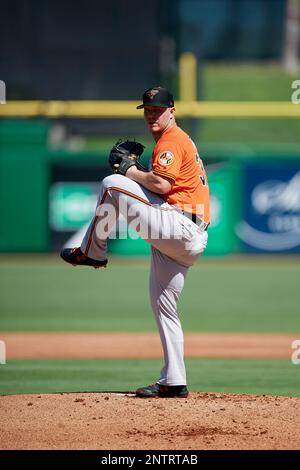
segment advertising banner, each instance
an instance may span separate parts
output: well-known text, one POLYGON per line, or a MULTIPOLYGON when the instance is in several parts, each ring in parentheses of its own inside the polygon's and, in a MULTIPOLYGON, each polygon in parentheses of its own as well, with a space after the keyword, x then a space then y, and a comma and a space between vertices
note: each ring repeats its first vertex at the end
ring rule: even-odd
POLYGON ((52 185, 49 194, 49 222, 51 229, 56 231, 71 232, 78 230, 92 219, 96 205, 99 185, 98 183, 82 182, 57 182, 52 185))
POLYGON ((300 252, 300 161, 283 161, 279 163, 247 163, 244 168, 244 186, 243 219, 237 226, 237 233, 242 242, 243 250, 249 252, 268 252, 279 253, 300 252))

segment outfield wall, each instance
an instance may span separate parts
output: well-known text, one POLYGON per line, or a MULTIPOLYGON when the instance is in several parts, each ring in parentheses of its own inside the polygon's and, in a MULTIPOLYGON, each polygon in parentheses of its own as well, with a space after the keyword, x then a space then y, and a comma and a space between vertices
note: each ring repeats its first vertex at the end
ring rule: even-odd
MULTIPOLYGON (((99 183, 110 171, 107 162, 107 153, 89 152, 49 151, 47 143, 48 129, 46 121, 26 120, 3 120, 0 124, 0 198, 1 208, 0 231, 0 252, 41 252, 56 251, 91 219, 95 206, 99 183)), ((241 158, 216 152, 203 160, 207 169, 211 193, 212 222, 209 231, 209 243, 206 251, 206 255, 223 255, 240 252, 257 253, 281 253, 300 252, 300 155, 291 159, 285 156, 260 155, 259 157, 243 154, 241 158)), ((141 255, 149 253, 149 246, 143 241, 135 238, 111 240, 110 251, 117 254, 141 255)), ((145 161, 150 158, 149 150, 145 157, 145 161)), ((123 234, 128 230, 123 226, 123 234)))

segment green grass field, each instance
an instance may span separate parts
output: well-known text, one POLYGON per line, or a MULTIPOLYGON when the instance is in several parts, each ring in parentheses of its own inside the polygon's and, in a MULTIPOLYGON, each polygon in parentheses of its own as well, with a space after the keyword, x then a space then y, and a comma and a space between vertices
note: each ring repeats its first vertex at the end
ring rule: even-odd
MULTIPOLYGON (((63 264, 58 257, 36 257, 28 255, 20 260, 16 257, 2 259, 0 266, 1 297, 0 304, 1 311, 0 330, 5 331, 156 331, 156 327, 149 304, 148 289, 149 260, 112 260, 108 269, 99 271, 86 268, 75 268, 63 264)), ((188 331, 269 332, 300 332, 299 314, 300 296, 299 282, 300 274, 300 264, 295 257, 287 261, 279 259, 253 259, 245 257, 234 261, 230 258, 216 259, 205 258, 189 271, 179 308, 184 329, 188 331)))
MULTIPOLYGON (((139 387, 153 382, 162 366, 161 361, 156 360, 19 360, 12 360, 4 366, 0 366, 0 394, 4 395, 11 394, 72 392, 84 392, 133 391, 139 387)), ((235 360, 213 359, 186 359, 189 387, 190 391, 241 393, 300 396, 300 370, 289 362, 282 360, 235 360)))
MULTIPOLYGON (((157 331, 150 309, 147 292, 149 263, 148 259, 112 259, 108 269, 99 271, 86 268, 74 268, 64 264, 55 256, 14 256, 0 257, 1 300, 0 331, 157 331)), ((299 285, 300 271, 299 258, 269 258, 265 257, 215 258, 207 257, 200 261, 189 273, 180 305, 182 323, 185 331, 272 332, 300 333, 299 315, 300 293, 299 285)), ((162 365, 158 360, 10 360, 8 350, 7 365, 0 365, 0 394, 93 391, 122 391, 131 390, 155 380, 162 365)), ((195 391, 227 392, 300 396, 300 367, 284 360, 235 360, 234 359, 186 359, 190 390, 195 391)))

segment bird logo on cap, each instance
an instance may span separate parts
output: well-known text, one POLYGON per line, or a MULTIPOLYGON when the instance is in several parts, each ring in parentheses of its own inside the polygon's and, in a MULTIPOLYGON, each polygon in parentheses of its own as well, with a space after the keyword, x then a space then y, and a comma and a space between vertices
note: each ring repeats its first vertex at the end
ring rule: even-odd
POLYGON ((156 89, 153 89, 149 90, 146 94, 151 98, 149 99, 153 99, 153 97, 160 91, 156 89))

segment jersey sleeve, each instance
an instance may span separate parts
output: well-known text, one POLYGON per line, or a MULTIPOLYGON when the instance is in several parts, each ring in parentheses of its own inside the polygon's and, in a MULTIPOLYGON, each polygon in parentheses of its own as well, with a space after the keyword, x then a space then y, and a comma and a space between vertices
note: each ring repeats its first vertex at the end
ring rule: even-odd
POLYGON ((152 169, 153 173, 158 175, 167 177, 175 182, 180 170, 181 165, 183 156, 182 151, 180 147, 177 143, 173 142, 164 142, 156 146, 153 153, 152 158, 152 169))

